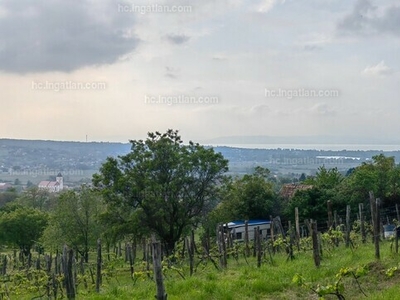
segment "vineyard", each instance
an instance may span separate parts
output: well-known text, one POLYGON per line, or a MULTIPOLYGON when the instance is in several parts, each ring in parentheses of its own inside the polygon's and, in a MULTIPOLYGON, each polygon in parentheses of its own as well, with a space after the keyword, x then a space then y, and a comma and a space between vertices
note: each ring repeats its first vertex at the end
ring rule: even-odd
POLYGON ((360 220, 352 221, 349 244, 346 240, 345 224, 339 224, 336 229, 317 234, 319 263, 315 261, 315 245, 312 234, 300 237, 297 244, 295 226, 286 233, 279 231, 280 226, 273 226, 275 233, 274 237, 266 240, 256 238, 251 241, 237 242, 222 230, 218 232, 219 236, 218 243, 213 239, 197 239, 198 235, 193 233, 179 243, 174 254, 157 258, 161 248, 159 241, 143 239, 140 243, 120 242, 109 252, 104 251, 99 239, 97 252, 91 252, 88 264, 66 246, 57 253, 42 254, 35 252, 27 257, 16 251, 7 251, 1 255, 1 276, 0 299, 153 299, 158 294, 157 299, 311 299, 320 297, 324 299, 396 299, 399 289, 396 284, 400 277, 400 261, 395 237, 379 240, 380 258, 376 258, 372 227, 365 223, 366 237, 362 236, 360 229, 360 220), (160 284, 163 291, 159 294, 160 284))

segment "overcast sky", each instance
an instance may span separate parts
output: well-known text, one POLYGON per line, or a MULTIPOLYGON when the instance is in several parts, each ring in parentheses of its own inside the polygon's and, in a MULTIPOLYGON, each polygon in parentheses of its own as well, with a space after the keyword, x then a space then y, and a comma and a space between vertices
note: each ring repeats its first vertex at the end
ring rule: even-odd
POLYGON ((56 0, 50 1, 0 0, 0 138, 46 139, 84 141, 87 134, 90 141, 126 141, 145 137, 148 131, 164 131, 169 128, 180 130, 184 140, 200 141, 221 136, 254 135, 287 136, 323 135, 395 138, 400 131, 400 4, 398 0, 364 0, 354 1, 332 0, 250 0, 132 1, 56 0), (175 103, 183 96, 188 103, 175 103))

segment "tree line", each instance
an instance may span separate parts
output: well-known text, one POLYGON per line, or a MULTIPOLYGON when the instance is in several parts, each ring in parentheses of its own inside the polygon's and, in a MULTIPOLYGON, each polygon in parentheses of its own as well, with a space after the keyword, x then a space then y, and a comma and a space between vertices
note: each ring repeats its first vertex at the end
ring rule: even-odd
POLYGON ((310 187, 306 189, 299 189, 291 198, 286 198, 279 193, 286 179, 273 177, 267 168, 256 167, 253 173, 238 177, 227 175, 228 161, 213 149, 191 142, 184 144, 177 130, 169 130, 164 133, 157 132, 149 133, 146 140, 131 140, 131 152, 125 155, 107 158, 93 178, 93 185, 84 185, 78 190, 65 191, 59 194, 51 194, 33 187, 18 195, 0 208, 0 241, 4 246, 18 247, 27 257, 31 251, 48 252, 59 250, 65 244, 72 248, 87 262, 91 251, 95 250, 97 241, 100 237, 108 253, 111 247, 121 241, 137 243, 153 234, 161 241, 165 254, 172 254, 178 242, 196 229, 201 238, 215 236, 217 224, 235 220, 268 219, 272 216, 280 216, 283 223, 294 220, 295 207, 300 208, 300 219, 326 220, 326 204, 328 199, 338 214, 344 214, 349 204, 356 212, 359 203, 365 203, 364 207, 368 208, 369 192, 381 199, 382 208, 389 208, 400 202, 400 168, 392 157, 387 157, 382 154, 375 156, 369 161, 343 174, 335 168, 328 169, 322 165, 315 176, 300 176, 299 183, 310 187))

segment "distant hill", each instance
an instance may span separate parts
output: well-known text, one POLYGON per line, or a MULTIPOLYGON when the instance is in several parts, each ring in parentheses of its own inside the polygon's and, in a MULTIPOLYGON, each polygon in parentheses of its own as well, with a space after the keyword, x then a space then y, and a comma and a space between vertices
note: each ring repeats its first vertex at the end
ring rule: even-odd
POLYGON ((338 136, 268 136, 260 135, 258 136, 224 136, 202 141, 203 144, 217 145, 246 144, 300 144, 298 145, 307 144, 367 144, 371 145, 375 144, 396 145, 400 145, 400 140, 396 139, 389 139, 381 137, 375 137, 367 139, 363 137, 353 136, 354 137, 338 136))
POLYGON ((81 142, 71 142, 31 140, 0 139, 0 166, 3 172, 11 168, 19 170, 29 169, 30 170, 41 168, 46 168, 62 170, 65 169, 97 169, 106 158, 108 156, 115 156, 127 153, 130 149, 130 144, 94 142, 85 143, 81 142))
MULTIPOLYGON (((89 142, 80 142, 0 139, 0 179, 10 182, 17 178, 31 181, 35 183, 40 179, 44 180, 60 170, 63 174, 69 174, 69 181, 91 178, 92 173, 97 172, 108 156, 116 157, 130 152, 131 145, 127 143, 89 142), (27 175, 23 177, 19 175, 27 175)), ((324 165, 328 168, 337 167, 344 175, 348 169, 355 167, 364 162, 370 161, 373 156, 382 153, 388 156, 395 156, 397 164, 400 160, 400 151, 362 151, 356 150, 352 151, 346 150, 337 151, 286 149, 248 149, 237 147, 218 146, 213 148, 229 160, 230 174, 242 174, 251 172, 259 165, 270 169, 272 174, 297 177, 302 173, 313 175, 320 165, 324 165)), ((283 143, 283 137, 258 137, 257 142, 283 143)), ((239 137, 228 138, 220 140, 220 144, 238 142, 239 137)), ((241 142, 256 142, 253 138, 248 137, 241 142)))

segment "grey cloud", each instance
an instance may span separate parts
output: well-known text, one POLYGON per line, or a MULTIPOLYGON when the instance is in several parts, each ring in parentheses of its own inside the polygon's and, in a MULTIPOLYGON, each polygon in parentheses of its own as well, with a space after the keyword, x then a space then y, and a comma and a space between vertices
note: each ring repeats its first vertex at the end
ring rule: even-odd
POLYGON ((0 39, 2 44, 0 48, 0 70, 13 73, 21 73, 54 71, 69 72, 87 66, 110 64, 115 62, 120 57, 133 51, 139 43, 138 39, 132 32, 134 21, 133 14, 119 12, 117 5, 110 0, 104 1, 100 3, 87 0, 77 1, 70 1, 56 0, 51 2, 45 1, 22 1, 4 0, 0 5, 0 9, 6 12, 0 18, 0 39))
POLYGON ((165 76, 166 77, 171 79, 175 79, 178 77, 174 74, 170 73, 166 73, 165 76))
POLYGON ((344 33, 369 35, 372 34, 385 33, 389 34, 400 35, 400 6, 393 6, 385 8, 382 13, 378 14, 378 7, 373 5, 371 1, 367 0, 358 0, 354 7, 353 11, 342 19, 337 26, 339 32, 344 33))
POLYGON ((165 77, 172 79, 177 79, 178 77, 178 75, 180 71, 179 69, 167 66, 165 67, 166 71, 165 77))
POLYGON ((309 44, 311 45, 304 45, 303 50, 308 51, 313 51, 322 50, 322 47, 317 45, 313 45, 309 44))
POLYGON ((181 35, 175 34, 171 34, 166 36, 167 39, 170 43, 178 45, 182 44, 188 41, 190 38, 189 36, 182 34, 181 35))
POLYGON ((327 104, 323 103, 318 103, 316 104, 308 110, 311 114, 317 115, 328 116, 332 116, 336 115, 336 111, 329 107, 327 104))

